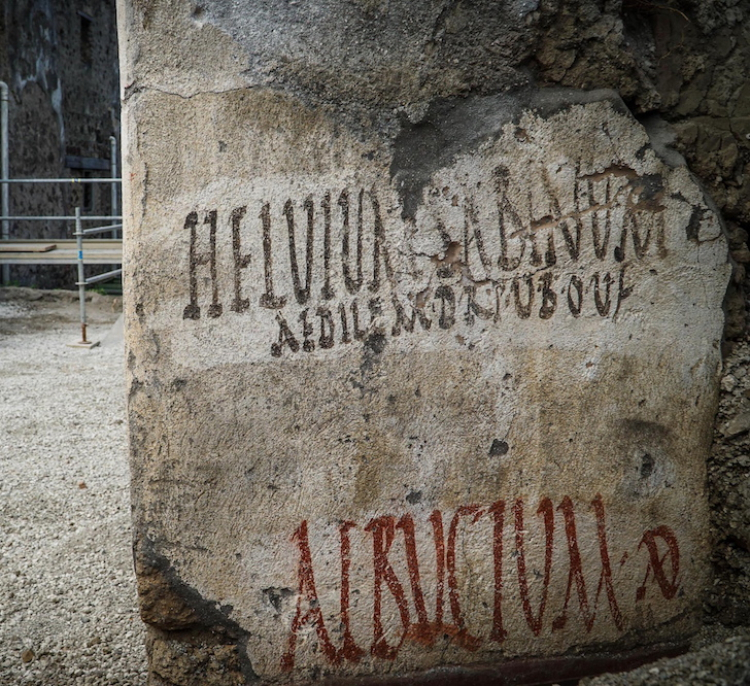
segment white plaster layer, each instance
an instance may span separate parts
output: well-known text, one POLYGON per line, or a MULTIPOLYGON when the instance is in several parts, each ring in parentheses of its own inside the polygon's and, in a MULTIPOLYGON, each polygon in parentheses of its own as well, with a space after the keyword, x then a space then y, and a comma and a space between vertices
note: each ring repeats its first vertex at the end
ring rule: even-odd
POLYGON ((148 90, 128 102, 128 349, 137 555, 166 558, 179 579, 243 629, 253 670, 269 683, 304 680, 315 674, 407 673, 440 665, 498 662, 510 657, 555 655, 575 647, 611 645, 614 649, 686 635, 692 628, 706 574, 707 518, 703 481, 715 402, 724 291, 729 273, 720 221, 685 168, 669 168, 656 156, 642 127, 609 96, 561 101, 555 111, 523 109, 408 187, 390 141, 352 135, 329 114, 264 90, 180 97, 148 90))

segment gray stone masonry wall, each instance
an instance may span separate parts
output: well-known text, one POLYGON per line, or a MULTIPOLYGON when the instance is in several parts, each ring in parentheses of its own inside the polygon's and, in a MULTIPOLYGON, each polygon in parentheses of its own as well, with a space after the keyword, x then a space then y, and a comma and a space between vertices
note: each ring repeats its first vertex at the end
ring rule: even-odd
MULTIPOLYGON (((53 178, 109 175, 109 171, 91 172, 66 165, 66 157, 95 158, 108 162, 110 155, 110 135, 119 135, 119 80, 115 8, 114 0, 5 0, 0 11, 0 78, 9 85, 9 145, 10 173, 13 178, 53 178)), ((10 191, 11 211, 14 215, 72 215, 76 206, 86 207, 82 186, 13 186, 10 191)), ((75 287, 75 267, 32 266, 25 267, 11 266, 11 281, 38 287, 75 287)), ((15 222, 10 225, 11 238, 70 238, 74 229, 71 222, 15 222)), ((110 212, 110 186, 93 187, 87 214, 106 214, 110 212)))

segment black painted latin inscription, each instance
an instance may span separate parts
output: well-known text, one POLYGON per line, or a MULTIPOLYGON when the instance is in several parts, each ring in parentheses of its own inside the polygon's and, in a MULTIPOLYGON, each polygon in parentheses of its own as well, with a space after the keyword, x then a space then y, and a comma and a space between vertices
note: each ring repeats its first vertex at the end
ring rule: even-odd
MULTIPOLYGON (((268 348, 273 357, 322 350, 366 340, 369 335, 388 336, 444 331, 507 319, 552 321, 557 317, 595 317, 615 321, 636 286, 631 265, 644 260, 661 260, 667 255, 660 181, 621 173, 597 180, 583 179, 574 185, 574 210, 564 211, 548 180, 550 214, 534 219, 530 196, 526 209, 510 198, 508 170, 497 166, 493 177, 495 206, 482 217, 475 198, 451 193, 449 188, 428 190, 428 200, 448 198, 462 217, 461 226, 449 225, 436 213, 431 226, 417 228, 435 231, 444 244, 443 253, 429 259, 428 287, 414 288, 418 280, 390 240, 377 190, 346 188, 277 203, 259 202, 256 210, 245 204, 224 213, 217 209, 188 212, 183 225, 188 235, 188 302, 183 311, 184 319, 199 320, 204 313, 201 302, 208 298, 206 314, 210 319, 226 316, 222 302, 224 283, 217 264, 232 264, 231 280, 227 282, 230 312, 241 315, 257 307, 270 313, 277 331, 268 348), (225 250, 232 251, 230 260, 222 258, 225 250), (201 282, 211 286, 203 292, 201 282)), ((423 266, 418 276, 425 283, 423 266)))

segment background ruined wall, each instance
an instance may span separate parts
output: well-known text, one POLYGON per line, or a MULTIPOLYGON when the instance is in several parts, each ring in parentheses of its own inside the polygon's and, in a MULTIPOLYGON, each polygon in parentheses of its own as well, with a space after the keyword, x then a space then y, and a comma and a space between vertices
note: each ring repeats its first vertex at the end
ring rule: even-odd
POLYGON ((539 27, 539 41, 527 65, 539 85, 562 85, 580 88, 610 87, 618 90, 635 115, 646 122, 655 114, 670 122, 676 134, 674 144, 707 189, 725 218, 734 270, 725 302, 724 374, 709 475, 716 577, 706 605, 707 619, 732 624, 746 623, 750 612, 750 340, 747 311, 750 295, 748 231, 750 224, 750 34, 750 4, 744 0, 628 0, 608 2, 551 0, 538 3, 533 16, 539 27))
MULTIPOLYGON (((12 178, 39 178, 97 176, 109 176, 110 135, 119 135, 119 79, 114 0, 5 0, 0 11, 0 79, 9 85, 9 140, 10 174, 12 178), (107 164, 107 170, 93 172, 83 169, 75 158, 95 158, 107 164)), ((83 188, 57 185, 11 187, 10 196, 11 215, 71 214, 77 205, 84 205, 83 188)), ((11 281, 41 287, 72 287, 76 280, 74 266, 45 266, 21 267, 11 266, 11 281)), ((10 238, 63 238, 72 236, 73 227, 63 222, 11 222, 10 238)), ((93 194, 84 213, 108 213, 110 209, 110 188, 91 186, 93 194)))

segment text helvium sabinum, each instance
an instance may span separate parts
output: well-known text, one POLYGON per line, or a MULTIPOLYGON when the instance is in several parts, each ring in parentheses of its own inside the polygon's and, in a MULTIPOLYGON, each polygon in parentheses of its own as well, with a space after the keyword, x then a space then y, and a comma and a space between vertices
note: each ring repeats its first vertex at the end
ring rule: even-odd
POLYGON ((475 197, 452 193, 449 187, 427 191, 427 198, 437 210, 430 215, 430 230, 441 237, 442 253, 428 258, 422 268, 394 248, 377 190, 346 188, 273 205, 265 201, 233 208, 225 215, 217 209, 190 211, 183 222, 189 235, 188 298, 182 317, 193 320, 243 314, 258 308, 273 317, 275 334, 268 344, 271 356, 313 351, 366 340, 370 335, 396 336, 496 324, 505 318, 517 320, 592 317, 615 320, 638 284, 632 264, 666 258, 664 207, 653 198, 661 180, 616 173, 576 181, 572 209, 564 211, 554 192, 550 191, 549 213, 533 220, 530 197, 524 211, 509 197, 505 175, 496 169, 493 208, 483 215, 475 197), (220 272, 219 263, 231 265, 231 278, 220 272), (450 215, 440 211, 440 201, 452 211, 450 215))

